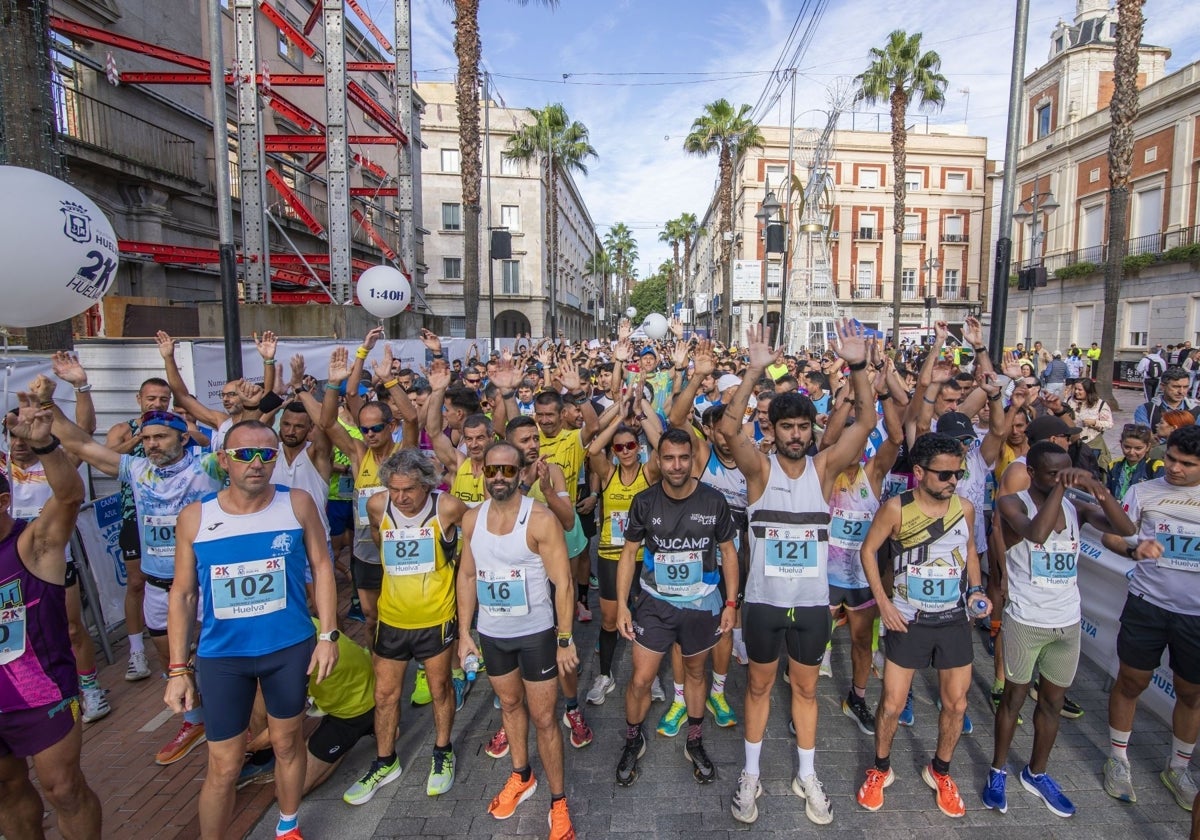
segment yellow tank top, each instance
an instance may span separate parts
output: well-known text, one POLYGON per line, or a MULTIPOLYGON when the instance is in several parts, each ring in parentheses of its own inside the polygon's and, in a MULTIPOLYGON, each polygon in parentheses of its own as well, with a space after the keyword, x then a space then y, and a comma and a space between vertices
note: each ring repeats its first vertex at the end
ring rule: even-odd
MULTIPOLYGON (((622 484, 619 466, 615 468, 601 494, 602 518, 600 522, 598 552, 600 559, 618 561, 625 542, 623 535, 628 519, 628 513, 634 496, 650 487, 645 475, 644 470, 639 464, 638 472, 630 485, 622 484)), ((642 561, 643 549, 639 548, 635 560, 642 561)))
POLYGON ((426 510, 412 520, 404 520, 388 500, 380 525, 381 553, 384 574, 378 606, 380 621, 401 629, 420 629, 439 626, 454 619, 456 612, 454 541, 446 545, 437 514, 439 493, 430 494, 426 510))
MULTIPOLYGON (((380 484, 378 476, 378 465, 372 451, 368 448, 361 460, 354 479, 355 495, 355 522, 356 526, 355 541, 355 556, 364 562, 375 564, 379 562, 378 554, 369 533, 369 521, 367 511, 367 500, 373 495, 384 490, 380 484)), ((400 444, 395 444, 389 455, 400 449, 400 444)))
POLYGON ((451 494, 458 498, 470 507, 476 507, 486 499, 482 468, 478 476, 474 475, 472 469, 472 461, 468 457, 459 467, 455 474, 450 490, 451 494))
POLYGON ((563 429, 552 439, 539 430, 540 442, 540 453, 548 462, 557 464, 562 470, 572 506, 577 502, 578 486, 581 470, 586 458, 586 450, 582 443, 580 429, 563 429))

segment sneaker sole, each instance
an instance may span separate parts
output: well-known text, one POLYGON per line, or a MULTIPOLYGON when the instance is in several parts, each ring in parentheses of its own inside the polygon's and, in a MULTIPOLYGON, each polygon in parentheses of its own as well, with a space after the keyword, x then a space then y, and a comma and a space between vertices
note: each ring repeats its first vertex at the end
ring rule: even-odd
POLYGON ((696 781, 700 784, 709 784, 717 779, 717 775, 715 765, 710 764, 711 770, 711 775, 704 776, 698 763, 692 757, 688 749, 685 744, 684 755, 693 764, 693 774, 696 781))
MULTIPOLYGON (((871 812, 877 812, 883 805, 882 799, 879 804, 872 807, 862 802, 856 793, 856 800, 862 808, 871 812)), ((893 772, 888 774, 883 783, 881 790, 885 790, 893 784, 896 778, 893 772)), ((859 792, 861 794, 861 787, 859 792)))
POLYGON ((1160 772, 1159 777, 1162 782, 1167 789, 1173 796, 1177 804, 1186 811, 1192 812, 1195 795, 1193 794, 1192 798, 1187 798, 1183 796, 1175 785, 1170 782, 1168 772, 1165 770, 1160 772))
POLYGON ((1050 803, 1040 791, 1026 780, 1022 773, 1019 776, 1022 787, 1041 801, 1051 813, 1062 818, 1068 818, 1072 816, 1074 812, 1064 812, 1052 806, 1050 803))
POLYGON ((453 787, 454 779, 453 774, 444 788, 440 789, 435 789, 431 788, 427 780, 427 796, 434 797, 442 795, 448 792, 453 787))
POLYGON ((793 793, 805 801, 805 812, 808 819, 815 824, 822 825, 829 825, 833 820, 833 816, 831 806, 829 813, 824 815, 816 813, 812 810, 811 802, 804 792, 803 788, 798 778, 793 777, 791 787, 793 793))
POLYGON ((862 733, 872 737, 875 733, 874 729, 868 728, 853 711, 846 702, 843 702, 842 709, 844 715, 854 721, 857 726, 862 733))
POLYGON ((240 790, 250 785, 255 784, 261 785, 270 783, 274 781, 274 771, 272 770, 267 772, 256 775, 248 779, 240 781, 236 784, 236 790, 240 790))
POLYGON ((715 725, 721 728, 731 728, 736 726, 738 721, 731 709, 730 715, 722 720, 715 709, 706 702, 706 710, 713 716, 715 725))
POLYGON ((505 820, 511 818, 515 813, 517 807, 531 797, 537 789, 537 783, 536 778, 533 778, 531 783, 527 789, 522 792, 508 813, 501 815, 495 812, 489 806, 488 813, 498 820, 505 820))
POLYGON ((752 824, 757 821, 759 815, 757 807, 756 800, 763 794, 761 784, 756 786, 756 790, 750 806, 752 810, 747 815, 743 816, 739 815, 733 803, 731 801, 731 814, 735 820, 745 824, 752 824))
POLYGON ((960 818, 964 816, 965 812, 965 803, 962 803, 961 794, 959 797, 960 805, 963 809, 963 813, 954 813, 946 810, 942 805, 938 796, 938 787, 936 781, 933 779, 928 766, 922 768, 922 778, 925 782, 935 793, 935 802, 940 811, 947 816, 953 818, 960 818))
POLYGON ((169 766, 183 759, 198 746, 206 742, 206 735, 201 735, 190 745, 179 753, 167 759, 160 759, 156 757, 155 762, 158 766, 169 766))
POLYGON ((365 804, 371 800, 381 788, 399 778, 402 773, 402 767, 398 765, 396 769, 390 772, 386 775, 372 788, 359 798, 351 799, 348 794, 343 794, 343 801, 351 805, 360 805, 365 804))
POLYGON ((495 753, 485 748, 485 754, 494 759, 499 759, 504 757, 508 755, 510 750, 509 744, 508 746, 507 743, 503 751, 498 753, 495 753))
POLYGON ((580 749, 589 745, 594 739, 590 738, 582 743, 576 743, 574 730, 566 716, 566 712, 560 720, 560 721, 570 732, 569 742, 573 748, 580 749))
MULTIPOLYGON (((619 786, 625 787, 629 787, 635 782, 639 775, 639 769, 636 764, 627 780, 623 781, 618 777, 616 781, 619 786)), ((643 742, 636 757, 639 761, 645 754, 647 746, 643 738, 643 742)))
POLYGON ((148 671, 144 674, 132 673, 127 671, 124 679, 128 682, 137 682, 148 678, 152 675, 150 671, 148 671))

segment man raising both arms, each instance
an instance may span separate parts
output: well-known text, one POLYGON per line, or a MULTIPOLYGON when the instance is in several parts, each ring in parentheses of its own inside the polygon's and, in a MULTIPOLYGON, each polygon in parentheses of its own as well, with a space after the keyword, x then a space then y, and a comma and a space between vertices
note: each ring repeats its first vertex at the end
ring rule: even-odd
POLYGON ((752 328, 748 335, 749 367, 719 425, 747 482, 750 560, 743 617, 743 632, 750 661, 746 700, 745 764, 730 807, 736 820, 749 823, 757 820, 756 798, 761 794, 759 761, 781 646, 786 645, 799 768, 791 789, 806 802, 805 813, 813 823, 828 824, 832 819, 831 805, 814 768, 817 715, 816 691, 820 664, 831 633, 827 560, 830 515, 828 502, 838 475, 858 460, 876 421, 872 388, 866 373, 868 347, 862 326, 845 320, 839 327, 839 356, 850 366, 856 418, 834 445, 813 456, 807 456, 818 411, 809 398, 793 392, 778 395, 770 402, 769 419, 774 428, 776 454, 768 457, 759 450, 740 422, 754 384, 769 366, 782 360, 782 348, 771 349, 761 328, 752 328))

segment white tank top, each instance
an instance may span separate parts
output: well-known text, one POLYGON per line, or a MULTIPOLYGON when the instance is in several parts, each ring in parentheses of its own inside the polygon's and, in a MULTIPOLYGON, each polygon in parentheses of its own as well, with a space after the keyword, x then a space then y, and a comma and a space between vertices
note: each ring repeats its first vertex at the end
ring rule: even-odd
POLYGON ((319 514, 326 537, 328 538, 329 526, 326 505, 326 499, 328 495, 328 482, 323 479, 309 456, 309 450, 312 445, 309 441, 289 466, 282 447, 275 462, 271 481, 277 485, 305 491, 313 500, 319 514))
POLYGON ((880 505, 880 501, 873 491, 864 469, 859 467, 854 479, 847 481, 842 474, 836 481, 829 503, 830 515, 828 561, 828 580, 831 585, 844 589, 861 589, 869 587, 861 562, 860 550, 872 520, 880 505))
POLYGON ((228 416, 217 428, 211 438, 210 443, 211 451, 215 453, 224 448, 224 442, 228 432, 234 424, 233 419, 228 416))
POLYGON ((476 591, 478 603, 478 629, 481 636, 508 639, 539 633, 555 626, 554 607, 542 558, 528 548, 527 529, 535 501, 527 496, 521 498, 520 506, 513 529, 508 534, 495 534, 487 528, 491 498, 479 505, 476 525, 470 544, 476 567, 476 591))
POLYGON ((798 606, 828 606, 829 600, 827 561, 830 516, 812 458, 806 455, 804 470, 800 477, 791 480, 778 464, 778 455, 771 455, 769 473, 763 495, 747 507, 750 525, 750 561, 745 593, 747 602, 790 608, 798 606))
POLYGON ((958 495, 968 500, 974 506, 974 536, 976 552, 981 556, 987 551, 987 536, 985 528, 985 511, 991 507, 986 504, 988 476, 992 474, 994 463, 990 465, 985 461, 981 453, 981 441, 975 440, 967 449, 964 465, 966 472, 962 480, 958 482, 957 491, 958 495))
MULTIPOLYGON (((1006 612, 1017 622, 1040 628, 1063 628, 1080 623, 1081 611, 1077 572, 1080 545, 1077 513, 1071 502, 1064 498, 1061 503, 1067 526, 1061 531, 1053 531, 1044 543, 1039 545, 1023 539, 1005 552, 1009 591, 1006 612)), ((1028 491, 1020 491, 1016 495, 1031 518, 1037 514, 1037 509, 1028 491)))

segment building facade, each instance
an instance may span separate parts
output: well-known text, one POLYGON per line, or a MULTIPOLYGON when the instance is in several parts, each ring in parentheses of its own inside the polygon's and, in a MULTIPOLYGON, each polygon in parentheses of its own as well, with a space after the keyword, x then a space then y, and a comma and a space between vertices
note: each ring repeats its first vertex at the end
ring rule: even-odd
MULTIPOLYGON (((551 247, 546 224, 550 200, 544 160, 514 161, 503 155, 508 139, 533 119, 528 110, 507 108, 489 101, 483 133, 484 155, 483 211, 481 217, 481 276, 477 336, 509 337, 523 334, 544 337, 550 322, 551 247), (506 229, 511 235, 511 258, 492 260, 489 280, 489 227, 506 229), (495 312, 494 332, 489 326, 489 303, 495 312)), ((459 136, 454 84, 422 82, 415 87, 426 104, 421 130, 427 147, 423 159, 424 216, 431 230, 426 247, 429 268, 427 299, 433 311, 448 318, 450 335, 466 335, 463 290, 464 241, 459 136)), ((559 331, 572 340, 594 337, 603 278, 587 274, 586 265, 600 246, 594 223, 571 175, 559 169, 557 203, 558 235, 553 271, 559 331)))
MULTIPOLYGON (((1034 196, 1043 207, 1050 194, 1056 207, 1014 224, 1014 266, 1045 265, 1047 285, 1028 291, 1011 290, 1006 344, 1033 339, 1060 350, 1074 343, 1084 347, 1101 338, 1109 217, 1109 170, 1107 156, 1111 124, 1108 107, 1113 91, 1116 15, 1103 0, 1079 0, 1073 24, 1060 21, 1051 34, 1048 61, 1025 80, 1023 144, 1018 153, 1018 202, 1032 212, 1034 196)), ((1117 314, 1116 361, 1119 375, 1150 347, 1200 339, 1200 198, 1196 186, 1200 168, 1200 62, 1166 74, 1169 48, 1144 44, 1140 49, 1138 69, 1139 107, 1132 163, 1125 268, 1117 314)))

